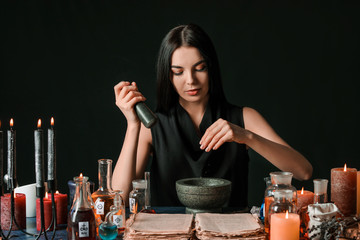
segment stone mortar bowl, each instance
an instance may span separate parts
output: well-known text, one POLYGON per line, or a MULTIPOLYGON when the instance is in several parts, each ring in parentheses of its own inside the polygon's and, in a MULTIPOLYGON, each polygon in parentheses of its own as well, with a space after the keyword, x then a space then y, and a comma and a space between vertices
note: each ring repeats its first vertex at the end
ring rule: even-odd
POLYGON ((214 212, 221 212, 224 205, 229 200, 231 192, 231 181, 219 178, 188 178, 176 181, 176 189, 177 195, 180 201, 186 208, 186 213, 214 212))

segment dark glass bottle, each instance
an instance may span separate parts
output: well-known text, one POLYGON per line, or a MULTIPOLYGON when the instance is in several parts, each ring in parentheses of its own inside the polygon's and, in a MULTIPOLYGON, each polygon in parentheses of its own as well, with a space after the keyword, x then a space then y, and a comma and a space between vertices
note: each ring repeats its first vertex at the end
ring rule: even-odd
POLYGON ((96 230, 95 217, 89 201, 88 202, 87 185, 88 177, 85 176, 81 177, 75 177, 74 181, 76 184, 76 191, 73 204, 69 213, 67 231, 69 240, 96 240, 96 230))

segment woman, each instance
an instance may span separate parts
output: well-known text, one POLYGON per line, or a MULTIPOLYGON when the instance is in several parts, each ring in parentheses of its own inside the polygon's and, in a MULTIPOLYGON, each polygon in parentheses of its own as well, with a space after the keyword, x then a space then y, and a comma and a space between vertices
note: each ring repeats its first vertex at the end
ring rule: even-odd
POLYGON ((173 206, 180 205, 176 195, 175 180, 192 177, 215 177, 224 178, 232 181, 232 192, 228 206, 244 208, 247 206, 248 164, 249 159, 247 149, 251 148, 281 170, 292 172, 295 178, 302 180, 310 179, 312 172, 312 166, 302 155, 292 148, 280 137, 257 111, 248 107, 240 107, 229 104, 226 100, 222 87, 219 66, 216 53, 211 40, 201 28, 193 24, 177 26, 169 32, 162 42, 159 53, 157 65, 157 114, 160 120, 151 130, 144 127, 140 122, 134 110, 134 105, 138 102, 147 100, 138 90, 136 83, 121 82, 115 86, 116 103, 127 119, 127 129, 122 149, 114 171, 112 183, 114 189, 123 189, 126 200, 131 189, 131 180, 143 177, 143 173, 148 162, 149 155, 153 156, 151 163, 151 190, 152 204, 162 206, 173 206))

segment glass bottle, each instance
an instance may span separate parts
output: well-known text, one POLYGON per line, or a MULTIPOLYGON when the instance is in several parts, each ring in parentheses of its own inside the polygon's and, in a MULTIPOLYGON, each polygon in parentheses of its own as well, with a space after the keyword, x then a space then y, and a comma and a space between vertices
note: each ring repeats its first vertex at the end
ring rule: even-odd
POLYGON ((115 192, 114 202, 114 206, 115 206, 117 210, 112 216, 112 220, 117 226, 117 230, 119 235, 123 234, 123 233, 125 229, 125 220, 126 222, 125 213, 125 207, 124 202, 121 196, 122 192, 123 191, 117 190, 113 192, 115 192))
POLYGON ((274 201, 274 196, 275 190, 290 190, 292 193, 292 201, 295 206, 296 206, 297 198, 297 191, 295 187, 291 185, 292 178, 293 174, 290 172, 272 172, 270 173, 271 181, 271 185, 265 189, 265 216, 264 220, 265 230, 266 233, 269 233, 270 228, 269 219, 269 212, 271 203, 274 201))
POLYGON ((67 231, 69 240, 96 240, 96 229, 95 218, 94 213, 88 200, 88 196, 86 188, 88 177, 85 176, 81 177, 75 177, 74 181, 76 185, 76 190, 74 199, 73 204, 69 213, 67 231))
POLYGON ((328 199, 327 198, 327 190, 328 180, 326 179, 315 179, 313 180, 314 184, 314 204, 319 203, 327 203, 328 199))
POLYGON ((293 191, 290 189, 278 189, 274 191, 274 201, 270 204, 269 211, 270 235, 270 239, 279 239, 280 236, 282 240, 283 239, 299 239, 300 227, 300 217, 297 213, 296 205, 293 201, 293 191), (285 225, 285 219, 290 219, 286 222, 291 222, 291 226, 293 231, 283 231, 282 227, 289 227, 288 225, 280 226, 278 225, 280 221, 285 225), (273 224, 277 224, 278 226, 273 227, 273 224), (290 234, 293 237, 286 236, 290 234), (297 222, 296 226, 292 225, 297 222))
POLYGON ((145 190, 147 186, 146 185, 146 180, 141 179, 137 179, 132 181, 133 189, 129 194, 129 206, 130 212, 135 214, 139 212, 145 208, 145 190))
MULTIPOLYGON (((260 219, 263 223, 265 216, 265 197, 264 199, 260 209, 260 219)), ((264 180, 266 184, 266 190, 270 185, 271 187, 271 178, 269 177, 265 177, 264 180)))
POLYGON ((145 172, 144 177, 146 182, 145 197, 145 205, 141 212, 150 213, 155 213, 155 210, 151 208, 151 199, 150 182, 150 172, 145 172))
POLYGON ((110 207, 113 205, 114 193, 111 186, 112 168, 112 159, 99 159, 98 162, 98 168, 99 186, 98 190, 94 192, 91 196, 95 206, 94 210, 95 218, 100 220, 99 222, 105 221, 106 214, 110 211, 110 207))
POLYGON ((118 230, 117 226, 112 220, 114 214, 119 210, 117 206, 113 205, 110 207, 110 211, 106 214, 105 219, 106 220, 102 222, 99 227, 99 235, 101 239, 106 240, 112 240, 116 238, 118 234, 118 230))

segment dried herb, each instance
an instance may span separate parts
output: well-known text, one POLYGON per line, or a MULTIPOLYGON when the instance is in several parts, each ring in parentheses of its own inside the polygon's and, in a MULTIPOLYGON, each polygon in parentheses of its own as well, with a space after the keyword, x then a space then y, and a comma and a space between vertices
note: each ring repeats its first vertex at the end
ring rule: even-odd
POLYGON ((314 231, 319 231, 320 229, 320 232, 313 235, 310 239, 313 239, 320 236, 320 239, 329 240, 335 240, 339 238, 344 239, 357 239, 355 238, 347 238, 345 235, 345 230, 349 227, 360 221, 360 218, 356 217, 348 218, 338 218, 334 217, 324 222, 317 226, 313 226, 310 230, 309 228, 309 233, 311 233, 314 231))

